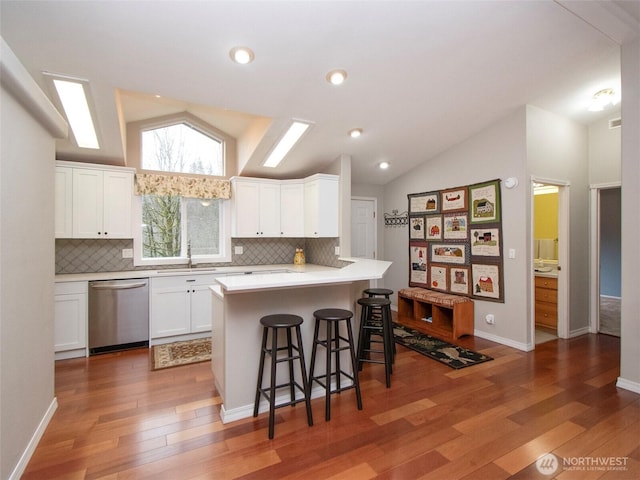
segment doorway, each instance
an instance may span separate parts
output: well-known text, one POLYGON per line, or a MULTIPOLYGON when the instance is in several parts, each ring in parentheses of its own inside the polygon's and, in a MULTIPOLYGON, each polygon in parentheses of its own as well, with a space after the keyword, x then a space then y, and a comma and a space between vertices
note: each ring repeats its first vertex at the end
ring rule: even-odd
POLYGON ((351 201, 351 256, 356 258, 373 259, 377 258, 377 234, 376 215, 377 201, 375 198, 353 197, 351 201))
POLYGON ((616 336, 620 336, 621 313, 620 309, 621 305, 621 188, 619 184, 598 185, 592 188, 591 201, 593 231, 592 232, 592 263, 595 267, 595 273, 592 277, 592 295, 590 331, 616 336))
POLYGON ((533 305, 532 337, 535 344, 543 343, 558 338, 568 338, 567 314, 568 296, 567 272, 569 214, 569 186, 566 182, 538 179, 532 179, 532 237, 533 305))

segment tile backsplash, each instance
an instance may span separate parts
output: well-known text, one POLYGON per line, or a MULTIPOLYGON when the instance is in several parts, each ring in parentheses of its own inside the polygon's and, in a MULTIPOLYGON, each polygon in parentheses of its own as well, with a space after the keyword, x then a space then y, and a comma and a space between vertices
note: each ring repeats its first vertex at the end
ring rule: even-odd
MULTIPOLYGON (((334 248, 339 245, 339 238, 277 238, 269 239, 237 238, 232 240, 232 253, 236 246, 243 246, 243 255, 232 254, 232 263, 209 264, 215 266, 259 265, 272 264, 292 264, 296 248, 303 248, 308 263, 334 267, 343 267, 346 263, 339 260, 334 248)), ((122 249, 133 249, 133 240, 127 239, 115 240, 93 239, 56 239, 55 248, 55 274, 143 270, 156 270, 164 268, 173 268, 168 266, 153 266, 135 267, 131 258, 122 258, 122 249)))

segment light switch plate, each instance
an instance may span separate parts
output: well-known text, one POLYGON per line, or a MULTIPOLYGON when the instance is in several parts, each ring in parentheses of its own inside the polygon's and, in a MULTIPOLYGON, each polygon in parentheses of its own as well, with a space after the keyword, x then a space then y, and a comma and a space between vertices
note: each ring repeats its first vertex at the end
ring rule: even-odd
POLYGON ((240 255, 243 254, 243 246, 235 246, 234 248, 234 252, 236 255, 240 255))
POLYGON ((133 258, 133 249, 123 249, 122 252, 122 258, 133 258))

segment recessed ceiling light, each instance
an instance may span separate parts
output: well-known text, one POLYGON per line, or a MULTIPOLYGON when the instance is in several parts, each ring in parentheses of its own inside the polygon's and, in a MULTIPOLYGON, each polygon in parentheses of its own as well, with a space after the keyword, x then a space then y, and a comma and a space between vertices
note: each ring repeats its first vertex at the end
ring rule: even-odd
POLYGON ((347 76, 347 72, 341 69, 337 69, 329 72, 326 76, 326 80, 333 85, 340 85, 346 80, 347 76))
POLYGON ((231 49, 229 53, 231 59, 235 62, 241 64, 247 64, 253 61, 255 57, 254 53, 249 47, 238 46, 231 49))
POLYGON ((349 131, 349 133, 350 137, 354 138, 358 138, 362 134, 363 130, 360 128, 355 128, 349 131))
POLYGON ((280 163, 311 125, 308 123, 297 121, 293 121, 286 132, 264 162, 263 166, 274 168, 280 163))
POLYGON ((385 170, 389 168, 390 164, 388 162, 384 161, 379 163, 379 168, 385 170))

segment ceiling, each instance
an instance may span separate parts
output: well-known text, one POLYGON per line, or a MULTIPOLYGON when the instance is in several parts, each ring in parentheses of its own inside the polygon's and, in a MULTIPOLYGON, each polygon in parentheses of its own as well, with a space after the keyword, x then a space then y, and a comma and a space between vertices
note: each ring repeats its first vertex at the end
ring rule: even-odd
POLYGON ((352 157, 352 182, 382 185, 480 131, 524 104, 530 104, 586 124, 612 114, 585 111, 592 94, 604 87, 620 88, 619 39, 609 33, 621 25, 637 34, 640 2, 502 1, 94 1, 0 1, 1 35, 46 93, 50 94, 41 72, 60 73, 89 80, 102 144, 99 151, 76 148, 70 139, 57 141, 57 158, 126 165, 123 123, 186 110, 237 138, 241 175, 291 178, 318 172, 343 154, 352 157), (313 127, 276 170, 260 165, 290 119, 313 121, 313 127), (256 61, 244 66, 231 62, 228 51, 239 44, 253 48, 256 61), (348 71, 347 81, 339 87, 326 83, 325 74, 336 67, 348 71), (356 140, 346 133, 357 126, 365 132, 356 140), (589 19, 606 17, 615 24, 600 25, 589 19), (599 17, 577 5, 592 3, 599 17), (376 167, 383 159, 392 165, 385 172, 376 167))

